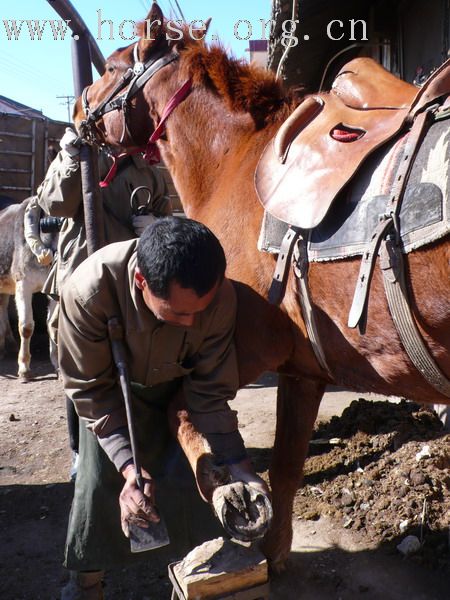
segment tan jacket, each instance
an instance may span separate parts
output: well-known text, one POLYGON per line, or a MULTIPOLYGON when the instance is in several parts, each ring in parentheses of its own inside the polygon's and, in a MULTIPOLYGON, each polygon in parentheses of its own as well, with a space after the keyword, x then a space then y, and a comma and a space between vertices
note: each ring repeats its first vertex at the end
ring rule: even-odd
POLYGON ((229 408, 227 401, 234 397, 238 388, 238 375, 233 335, 236 312, 236 299, 234 289, 229 281, 225 280, 213 301, 206 310, 196 316, 194 325, 190 329, 159 322, 143 301, 141 292, 134 284, 137 239, 109 245, 95 253, 85 261, 66 282, 62 289, 61 301, 59 351, 60 368, 66 392, 73 401, 80 416, 96 422, 95 432, 102 438, 126 423, 123 401, 111 352, 107 329, 107 320, 113 316, 119 317, 124 327, 128 362, 132 381, 147 386, 152 386, 182 377, 185 395, 195 426, 204 433, 229 433, 237 429, 236 413, 229 408))
MULTIPOLYGON (((59 235, 57 260, 44 287, 43 292, 59 296, 59 290, 64 281, 87 256, 87 247, 83 213, 83 206, 79 160, 60 152, 50 166, 44 180, 37 192, 39 205, 50 216, 66 218, 59 235)), ((133 190, 140 186, 147 186, 152 192, 152 198, 156 213, 160 216, 171 214, 172 210, 165 182, 157 168, 152 168, 138 155, 125 158, 119 165, 118 173, 107 188, 100 189, 104 208, 105 240, 109 243, 136 238, 131 222, 132 213, 130 203, 130 197, 133 190)), ((110 165, 103 155, 99 155, 99 168, 101 177, 105 177, 110 165)))

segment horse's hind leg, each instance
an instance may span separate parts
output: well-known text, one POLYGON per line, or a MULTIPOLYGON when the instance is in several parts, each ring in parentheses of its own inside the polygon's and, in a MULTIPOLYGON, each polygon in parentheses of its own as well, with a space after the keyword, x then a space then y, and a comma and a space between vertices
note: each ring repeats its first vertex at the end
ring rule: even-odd
POLYGON ((309 379, 280 376, 277 400, 277 414, 276 433, 272 461, 270 469, 270 480, 272 489, 273 515, 272 525, 263 543, 263 550, 270 562, 271 566, 274 570, 281 570, 289 556, 292 540, 292 514, 294 497, 302 479, 303 469, 314 424, 325 388, 325 384, 319 381, 309 379))
POLYGON ((16 292, 15 296, 18 318, 18 326, 20 338, 20 345, 18 357, 18 376, 27 379, 31 377, 30 363, 31 361, 30 344, 30 340, 34 330, 34 323, 32 307, 32 292, 23 280, 16 282, 16 292))

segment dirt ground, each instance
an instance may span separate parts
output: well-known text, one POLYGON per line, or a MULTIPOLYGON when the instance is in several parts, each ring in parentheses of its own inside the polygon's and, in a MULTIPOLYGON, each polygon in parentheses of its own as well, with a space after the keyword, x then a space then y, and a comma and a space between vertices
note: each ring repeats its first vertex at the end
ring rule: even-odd
MULTIPOLYGON (((365 600, 442 600, 450 598, 449 526, 450 522, 450 436, 444 435, 437 417, 408 402, 388 403, 336 390, 326 395, 307 462, 305 484, 297 493, 293 518, 294 540, 288 571, 271 579, 271 597, 275 600, 345 600, 356 597, 365 600), (396 547, 408 535, 416 536, 420 545, 418 551, 405 558, 396 547)), ((33 343, 34 354, 32 366, 37 378, 25 384, 15 378, 16 362, 11 356, 0 362, 0 596, 3 600, 56 599, 68 575, 61 565, 67 519, 73 487, 68 480, 70 457, 66 436, 65 412, 61 385, 52 372, 46 353, 44 336, 38 336, 33 343)), ((239 411, 242 433, 258 471, 267 477, 275 420, 275 376, 269 375, 242 391, 232 406, 239 411)), ((171 588, 167 576, 167 558, 107 575, 105 591, 106 600, 158 600, 170 597, 171 588)))

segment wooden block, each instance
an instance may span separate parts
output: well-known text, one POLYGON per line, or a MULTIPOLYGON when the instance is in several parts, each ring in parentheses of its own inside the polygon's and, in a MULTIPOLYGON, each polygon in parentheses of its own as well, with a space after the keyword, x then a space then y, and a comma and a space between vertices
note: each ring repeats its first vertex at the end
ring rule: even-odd
POLYGON ((193 549, 182 561, 175 565, 173 570, 176 578, 187 600, 203 600, 215 598, 267 582, 268 578, 267 562, 262 554, 258 551, 227 540, 221 537, 207 542, 193 549))

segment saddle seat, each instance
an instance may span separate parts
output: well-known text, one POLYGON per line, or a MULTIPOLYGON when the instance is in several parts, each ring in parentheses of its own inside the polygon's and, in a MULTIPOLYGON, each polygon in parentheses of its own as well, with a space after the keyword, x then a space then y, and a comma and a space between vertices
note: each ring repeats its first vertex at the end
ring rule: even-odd
POLYGON ((411 84, 403 81, 385 69, 381 65, 369 58, 356 58, 345 65, 337 75, 332 85, 332 93, 339 97, 347 107, 366 110, 379 108, 390 109, 410 109, 418 92, 418 88, 411 84))
POLYGON ((255 185, 260 201, 269 213, 280 220, 303 229, 312 229, 321 222, 339 191, 348 183, 365 159, 374 151, 401 131, 407 122, 412 121, 415 115, 436 100, 450 92, 450 60, 443 64, 420 89, 400 80, 369 58, 357 58, 345 65, 336 78, 330 92, 308 96, 294 111, 282 125, 261 156, 255 175, 255 185))

